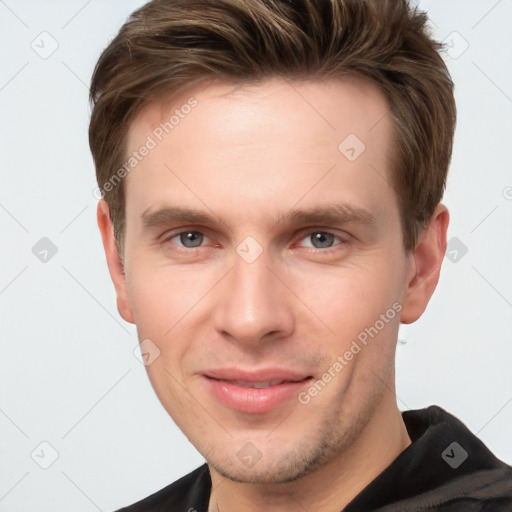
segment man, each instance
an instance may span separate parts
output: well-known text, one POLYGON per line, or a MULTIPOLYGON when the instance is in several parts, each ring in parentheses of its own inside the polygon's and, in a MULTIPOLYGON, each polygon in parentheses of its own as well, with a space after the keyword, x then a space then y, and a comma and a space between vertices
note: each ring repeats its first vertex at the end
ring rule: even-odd
POLYGON ((426 28, 426 17, 401 0, 162 0, 149 3, 133 14, 101 56, 92 79, 90 141, 102 198, 98 205, 98 221, 121 316, 136 325, 150 380, 164 408, 203 456, 207 464, 151 496, 122 510, 131 511, 433 511, 512 511, 512 468, 497 459, 460 421, 439 407, 400 413, 395 396, 394 359, 399 324, 415 322, 423 313, 437 284, 445 250, 449 214, 441 201, 452 149, 455 111, 451 78, 426 28))

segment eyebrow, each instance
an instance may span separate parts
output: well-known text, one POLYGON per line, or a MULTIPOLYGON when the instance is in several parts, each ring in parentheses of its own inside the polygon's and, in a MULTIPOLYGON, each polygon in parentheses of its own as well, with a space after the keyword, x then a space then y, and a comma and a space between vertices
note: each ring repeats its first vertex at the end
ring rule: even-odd
MULTIPOLYGON (((332 203, 327 205, 306 209, 291 209, 272 220, 272 228, 279 223, 284 223, 288 225, 323 224, 341 224, 352 222, 371 225, 376 223, 376 218, 372 213, 365 209, 344 203, 332 203)), ((219 217, 203 211, 173 206, 166 206, 152 212, 147 208, 141 215, 142 222, 144 228, 156 227, 182 221, 197 224, 213 225, 219 223, 226 225, 219 217)))

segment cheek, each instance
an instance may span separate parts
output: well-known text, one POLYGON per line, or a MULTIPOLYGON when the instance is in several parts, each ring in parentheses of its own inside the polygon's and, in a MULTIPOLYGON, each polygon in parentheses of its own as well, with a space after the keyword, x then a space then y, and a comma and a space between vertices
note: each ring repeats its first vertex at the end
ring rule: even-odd
POLYGON ((176 309, 176 304, 173 303, 173 296, 162 282, 156 279, 156 275, 146 277, 136 273, 132 273, 127 283, 135 321, 140 339, 149 338, 155 340, 162 337, 173 325, 173 313, 176 309))
POLYGON ((149 338, 158 346, 161 352, 161 360, 166 361, 166 366, 171 367, 179 366, 188 353, 195 350, 196 342, 202 338, 197 334, 206 328, 211 317, 208 307, 208 294, 216 281, 216 272, 207 267, 190 269, 168 266, 145 268, 141 266, 137 269, 132 269, 128 283, 134 317, 140 341, 149 338))
POLYGON ((331 333, 344 339, 357 335, 361 330, 375 322, 381 314, 386 312, 399 297, 399 277, 393 262, 389 265, 390 257, 379 252, 367 255, 355 264, 348 264, 337 267, 318 266, 307 269, 304 268, 290 276, 290 287, 301 301, 300 308, 309 310, 308 318, 312 318, 320 328, 329 328, 331 333))

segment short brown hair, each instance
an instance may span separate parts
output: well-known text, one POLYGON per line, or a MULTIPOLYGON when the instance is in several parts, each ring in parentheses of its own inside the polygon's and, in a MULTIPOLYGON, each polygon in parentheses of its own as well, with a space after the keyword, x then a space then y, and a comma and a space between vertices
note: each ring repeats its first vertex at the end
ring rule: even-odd
POLYGON ((451 156, 456 114, 451 77, 439 52, 444 47, 429 36, 426 14, 410 6, 407 0, 153 0, 132 14, 100 57, 92 78, 90 96, 93 107, 89 130, 89 141, 96 168, 98 185, 110 208, 118 248, 122 255, 125 226, 125 197, 123 184, 103 190, 102 185, 108 182, 125 161, 127 135, 130 123, 143 106, 163 95, 183 90, 205 79, 218 79, 235 83, 257 82, 276 76, 294 80, 343 77, 349 75, 361 76, 378 85, 389 101, 394 127, 395 165, 392 184, 398 196, 405 248, 408 252, 416 246, 419 232, 424 228, 442 197, 451 156))

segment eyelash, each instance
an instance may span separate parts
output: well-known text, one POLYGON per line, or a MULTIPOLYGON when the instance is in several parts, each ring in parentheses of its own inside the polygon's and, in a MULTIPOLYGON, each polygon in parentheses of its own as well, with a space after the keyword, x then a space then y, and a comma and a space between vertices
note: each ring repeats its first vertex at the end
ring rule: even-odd
MULTIPOLYGON (((299 239, 301 241, 308 237, 310 237, 314 234, 322 233, 323 234, 331 235, 340 242, 330 247, 324 248, 306 247, 315 252, 329 253, 328 252, 334 251, 341 246, 346 245, 348 241, 330 231, 315 229, 306 232, 302 232, 299 239)), ((183 230, 171 234, 163 239, 161 244, 170 243, 172 239, 176 238, 185 233, 198 233, 209 239, 208 235, 201 231, 193 229, 189 229, 183 230)), ((190 251, 207 248, 203 245, 189 248, 178 244, 173 244, 181 251, 190 253, 190 251)))

